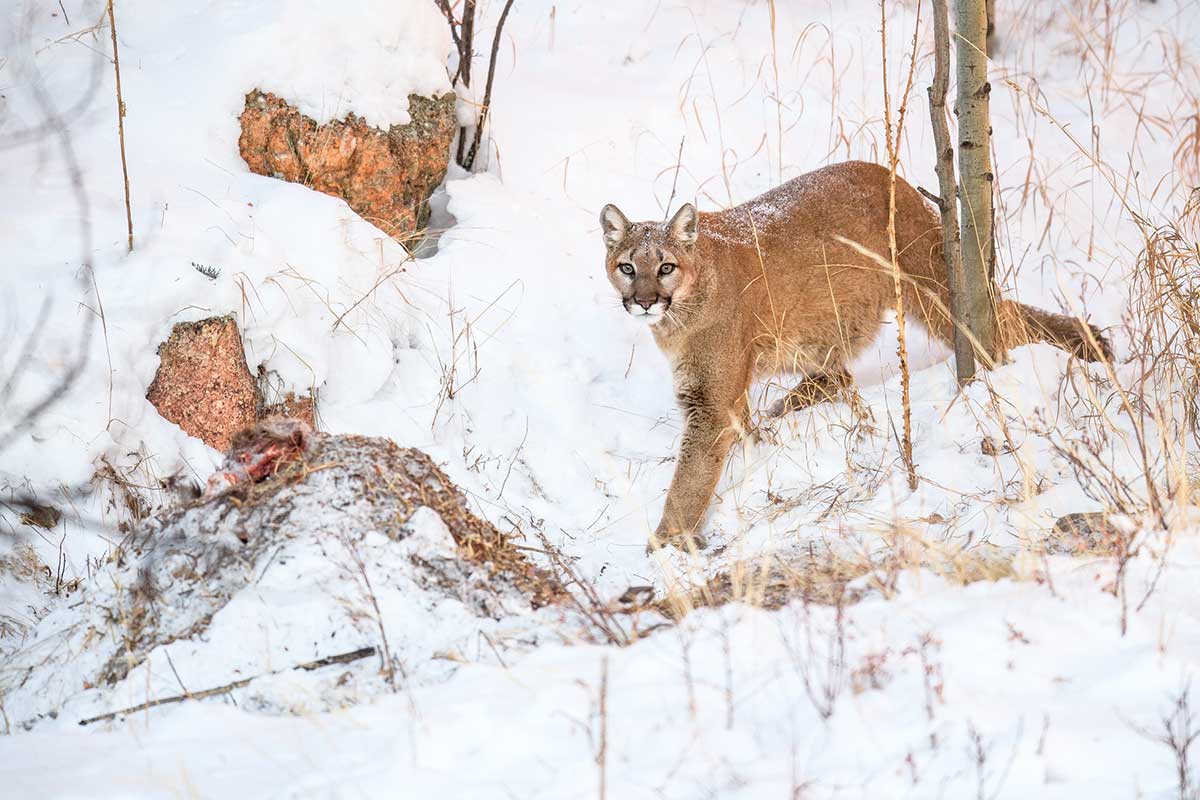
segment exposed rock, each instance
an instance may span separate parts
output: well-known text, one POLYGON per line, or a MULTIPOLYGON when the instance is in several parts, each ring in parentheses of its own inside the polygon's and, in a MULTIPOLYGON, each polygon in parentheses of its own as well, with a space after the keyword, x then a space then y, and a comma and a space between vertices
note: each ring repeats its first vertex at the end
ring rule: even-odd
POLYGON ((300 420, 313 430, 317 430, 316 407, 315 399, 310 395, 298 396, 291 392, 287 392, 279 401, 260 408, 259 419, 265 419, 271 417, 283 417, 300 420))
POLYGON ((425 224, 428 217, 428 199, 445 175, 449 162, 450 146, 456 132, 455 97, 451 92, 438 98, 409 95, 410 124, 391 126, 387 131, 367 125, 363 119, 352 114, 321 126, 278 97, 256 89, 246 95, 245 109, 241 115, 240 154, 253 173, 280 178, 344 199, 355 212, 402 243, 425 224))
POLYGON ((235 320, 231 315, 175 325, 169 338, 159 349, 160 365, 146 396, 163 417, 179 425, 186 432, 220 451, 228 448, 235 433, 254 424, 258 402, 256 383, 247 366, 242 340, 235 320))

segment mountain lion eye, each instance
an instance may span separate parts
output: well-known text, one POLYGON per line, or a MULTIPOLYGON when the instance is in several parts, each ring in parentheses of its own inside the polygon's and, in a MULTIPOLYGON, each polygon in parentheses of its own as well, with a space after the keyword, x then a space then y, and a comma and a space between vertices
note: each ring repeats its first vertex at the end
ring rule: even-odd
POLYGON ((626 263, 624 264, 619 264, 618 268, 621 273, 628 276, 632 276, 635 272, 635 267, 631 264, 626 263))
POLYGON ((670 263, 665 263, 660 266, 659 272, 662 276, 668 275, 675 270, 677 265, 670 263))

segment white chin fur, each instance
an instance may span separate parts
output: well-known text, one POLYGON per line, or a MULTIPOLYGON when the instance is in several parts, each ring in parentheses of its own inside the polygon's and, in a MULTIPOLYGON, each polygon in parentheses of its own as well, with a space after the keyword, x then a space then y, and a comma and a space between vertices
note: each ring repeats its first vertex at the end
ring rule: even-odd
POLYGON ((656 303, 647 310, 635 304, 629 309, 629 314, 635 319, 640 322, 651 324, 658 322, 665 319, 665 311, 664 304, 660 303, 656 303))
POLYGON ((629 312, 630 317, 648 325, 652 325, 667 318, 658 305, 650 306, 649 311, 645 311, 639 306, 636 311, 629 312))

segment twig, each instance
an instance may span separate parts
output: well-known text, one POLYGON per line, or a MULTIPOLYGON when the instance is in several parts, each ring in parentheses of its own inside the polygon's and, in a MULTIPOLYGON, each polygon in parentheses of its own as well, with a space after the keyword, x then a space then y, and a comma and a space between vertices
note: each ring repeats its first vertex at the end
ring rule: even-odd
MULTIPOLYGON (((447 20, 455 47, 459 51, 461 59, 462 44, 451 7, 450 6, 448 0, 435 0, 436 4, 447 20)), ((461 63, 458 71, 461 73, 461 63)))
POLYGON ((381 609, 370 581, 366 565, 352 539, 346 538, 343 542, 356 567, 364 585, 367 598, 371 605, 374 612, 374 620, 379 632, 381 645, 383 650, 381 657, 384 663, 384 672, 389 686, 393 692, 398 692, 395 677, 396 666, 391 653, 381 609))
POLYGON ((460 62, 459 69, 464 85, 469 88, 471 77, 471 63, 474 55, 473 44, 474 23, 476 14, 476 0, 465 0, 460 34, 461 38, 460 62))
POLYGON ((298 669, 312 671, 333 665, 349 663, 376 655, 376 647, 366 647, 360 649, 299 664, 286 668, 242 679, 220 686, 196 692, 154 699, 145 703, 81 720, 78 725, 85 726, 96 722, 109 720, 158 706, 176 703, 191 699, 196 700, 227 693, 243 687, 260 678, 298 669))
POLYGON ((480 633, 482 637, 488 644, 494 655, 502 668, 507 669, 507 664, 497 649, 495 644, 491 638, 486 632, 481 630, 480 633))
POLYGON ((118 108, 118 128, 124 187, 125 206, 127 219, 127 242, 128 252, 133 250, 133 233, 130 197, 130 188, 127 167, 124 127, 123 121, 126 113, 126 107, 123 99, 114 8, 114 0, 109 0, 107 6, 113 50, 113 60, 116 79, 116 93, 118 108))
POLYGON ((597 757, 597 762, 599 770, 599 800, 606 800, 607 725, 608 662, 609 657, 605 656, 602 661, 602 666, 599 703, 600 724, 599 739, 599 747, 597 757))
POLYGON ((513 466, 525 444, 528 434, 528 418, 527 416, 523 437, 516 450, 509 464, 498 494, 498 498, 503 496, 504 491, 512 470, 513 466))
POLYGON ((301 669, 307 671, 314 671, 328 666, 344 664, 370 657, 376 654, 376 650, 372 645, 349 652, 326 657, 297 665, 292 669, 301 669))
MULTIPOLYGON (((459 56, 457 69, 451 80, 452 86, 456 86, 460 78, 466 88, 470 89, 471 65, 474 53, 473 44, 474 23, 476 8, 476 0, 465 0, 461 22, 456 23, 448 0, 437 0, 438 5, 448 22, 453 40, 459 56)), ((462 167, 465 162, 466 128, 460 126, 455 161, 462 167)))
POLYGON ((676 194, 677 182, 681 166, 682 152, 685 140, 685 137, 681 137, 675 170, 670 194, 664 215, 663 222, 667 221, 670 211, 671 205, 676 194))
POLYGON ((603 633, 608 643, 623 646, 630 643, 630 638, 613 616, 593 585, 584 580, 564 558, 559 550, 551 544, 549 540, 541 530, 535 530, 549 559, 554 578, 563 588, 568 600, 580 615, 584 617, 595 629, 603 633), (586 604, 568 588, 573 583, 586 598, 586 604), (566 580, 559 576, 564 575, 566 580))
POLYGON ((905 314, 896 235, 896 209, 895 186, 899 154, 899 140, 902 136, 907 104, 915 70, 916 46, 920 23, 920 6, 918 5, 909 70, 906 85, 901 99, 896 126, 893 134, 890 92, 887 83, 887 33, 886 4, 880 0, 881 36, 882 80, 884 91, 886 145, 889 165, 888 204, 888 223, 887 228, 890 262, 893 279, 895 308, 897 327, 897 352, 900 364, 902 397, 903 438, 900 451, 906 468, 910 490, 916 491, 918 483, 913 456, 910 390, 910 374, 905 329, 905 314))
POLYGON ((499 45, 503 27, 514 0, 507 0, 501 14, 493 39, 488 73, 483 102, 480 112, 480 117, 475 130, 472 145, 462 166, 469 171, 473 166, 481 140, 483 128, 486 122, 490 104, 499 45))
POLYGON ((88 270, 97 302, 97 308, 96 312, 100 319, 107 360, 108 370, 107 392, 108 410, 107 416, 106 431, 111 427, 113 420, 112 408, 113 404, 113 371, 111 357, 111 350, 108 337, 106 316, 103 306, 102 299, 96 279, 94 270, 88 270))
POLYGON ((164 648, 163 652, 167 659, 170 668, 185 697, 191 698, 194 697, 183 682, 176 668, 170 655, 169 649, 164 648))

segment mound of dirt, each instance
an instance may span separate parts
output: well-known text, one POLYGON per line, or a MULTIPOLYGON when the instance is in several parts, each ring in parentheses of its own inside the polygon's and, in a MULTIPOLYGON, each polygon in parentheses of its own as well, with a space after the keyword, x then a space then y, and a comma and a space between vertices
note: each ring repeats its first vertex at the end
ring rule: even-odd
POLYGON ((481 614, 495 613, 492 596, 521 594, 535 607, 555 601, 563 590, 552 577, 532 565, 508 538, 469 510, 462 495, 425 453, 379 438, 314 434, 297 422, 289 426, 270 420, 238 436, 224 469, 215 476, 206 497, 178 511, 150 519, 121 545, 114 585, 117 591, 102 606, 107 617, 103 626, 117 634, 96 683, 112 684, 122 679, 156 646, 202 633, 216 612, 258 575, 265 554, 286 540, 301 536, 319 541, 350 542, 378 533, 397 543, 411 535, 409 523, 417 509, 429 508, 443 520, 461 555, 476 569, 442 557, 413 554, 414 568, 424 573, 424 582, 454 596, 481 614))
POLYGON ((151 707, 169 695, 207 697, 240 691, 239 703, 271 713, 302 713, 352 704, 404 682, 443 680, 476 642, 504 637, 520 648, 536 642, 540 616, 529 611, 566 598, 556 578, 531 564, 516 544, 470 510, 462 493, 425 453, 379 438, 319 434, 296 419, 272 418, 234 436, 223 467, 213 476, 203 497, 147 519, 126 536, 107 563, 95 567, 76 598, 32 622, 17 647, 0 656, 0 697, 12 723, 29 729, 43 720, 100 720, 119 716, 149 699, 151 707))

